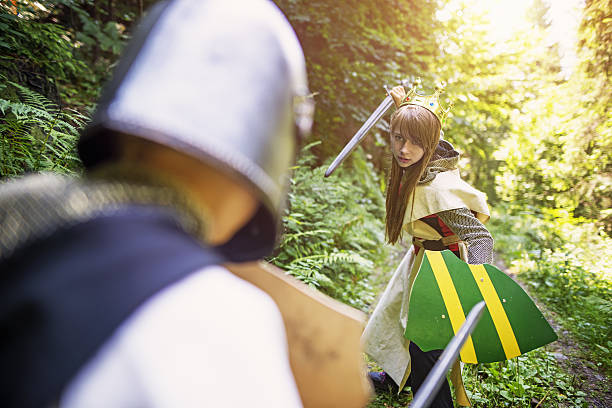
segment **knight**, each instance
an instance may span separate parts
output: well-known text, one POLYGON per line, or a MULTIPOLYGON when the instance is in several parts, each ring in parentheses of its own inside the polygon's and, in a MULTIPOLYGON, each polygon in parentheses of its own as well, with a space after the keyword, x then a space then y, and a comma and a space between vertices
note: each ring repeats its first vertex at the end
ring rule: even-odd
POLYGON ((270 253, 275 244, 286 195, 288 175, 299 139, 310 130, 313 109, 308 90, 304 58, 298 40, 286 19, 272 2, 261 0, 176 0, 157 4, 141 22, 97 105, 92 121, 82 134, 77 148, 84 165, 84 175, 75 178, 50 174, 29 175, 0 185, 0 324, 2 328, 0 399, 5 407, 36 407, 57 405, 63 407, 302 406, 289 362, 284 325, 277 306, 266 293, 229 272, 222 263, 258 259, 270 253), (236 393, 235 377, 246 378, 236 393))

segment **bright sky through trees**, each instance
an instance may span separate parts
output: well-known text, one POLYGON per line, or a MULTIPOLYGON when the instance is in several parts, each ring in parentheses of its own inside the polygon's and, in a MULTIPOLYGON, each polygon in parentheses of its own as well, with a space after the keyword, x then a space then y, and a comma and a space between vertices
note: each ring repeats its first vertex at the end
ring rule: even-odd
POLYGON ((580 20, 581 11, 584 6, 584 0, 549 0, 551 4, 551 19, 550 36, 551 40, 559 42, 562 54, 562 65, 565 71, 571 71, 577 62, 577 57, 575 52, 577 28, 580 20))
MULTIPOLYGON (((461 13, 463 8, 474 8, 481 11, 490 21, 488 28, 490 39, 498 43, 502 48, 504 42, 521 32, 528 32, 531 24, 526 17, 529 9, 533 6, 534 0, 451 0, 445 8, 439 12, 438 17, 443 20, 450 18, 450 13, 461 13)), ((547 19, 551 24, 547 31, 549 43, 558 43, 562 58, 563 69, 567 75, 571 72, 576 63, 575 47, 576 43, 576 32, 580 16, 580 11, 584 4, 584 0, 543 0, 550 8, 547 19)))

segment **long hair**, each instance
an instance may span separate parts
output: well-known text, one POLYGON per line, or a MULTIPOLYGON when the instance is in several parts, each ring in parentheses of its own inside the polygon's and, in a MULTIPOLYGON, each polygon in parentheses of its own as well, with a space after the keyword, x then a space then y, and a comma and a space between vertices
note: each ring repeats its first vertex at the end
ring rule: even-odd
POLYGON ((398 129, 400 134, 407 138, 410 138, 411 142, 421 147, 424 151, 423 157, 417 162, 406 168, 400 167, 395 158, 391 157, 392 161, 386 195, 386 237, 388 243, 394 244, 401 238, 404 219, 409 199, 412 195, 412 207, 414 203, 414 194, 416 186, 435 150, 440 138, 440 123, 433 113, 424 108, 414 105, 407 105, 395 111, 391 118, 391 134, 398 129))

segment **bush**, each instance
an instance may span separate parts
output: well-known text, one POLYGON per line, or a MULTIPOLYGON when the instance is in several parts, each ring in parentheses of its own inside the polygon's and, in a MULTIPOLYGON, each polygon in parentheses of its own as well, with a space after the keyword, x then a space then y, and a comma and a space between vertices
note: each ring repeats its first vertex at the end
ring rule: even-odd
POLYGON ((554 408, 561 406, 586 407, 585 393, 577 389, 574 378, 562 371, 557 364, 553 355, 541 348, 504 362, 473 365, 469 364, 464 367, 464 374, 466 382, 466 388, 472 402, 477 407, 523 407, 527 408, 538 405, 543 408, 549 407, 554 408))
POLYGON ((541 301, 558 314, 561 324, 579 340, 589 347, 587 354, 609 377, 612 369, 612 359, 609 354, 612 347, 612 277, 610 266, 612 262, 612 240, 602 230, 598 230, 593 223, 583 219, 572 218, 566 212, 558 210, 542 210, 537 213, 513 213, 506 208, 499 207, 491 223, 497 246, 522 281, 526 282, 541 301))
POLYGON ((290 205, 283 218, 284 236, 276 254, 269 260, 300 280, 349 305, 365 310, 373 302, 375 294, 370 279, 374 270, 387 262, 388 248, 384 243, 384 198, 382 194, 382 182, 370 163, 366 161, 362 152, 358 150, 331 178, 324 178, 325 166, 309 168, 316 159, 309 149, 321 142, 316 142, 305 147, 295 169, 291 182, 290 205))

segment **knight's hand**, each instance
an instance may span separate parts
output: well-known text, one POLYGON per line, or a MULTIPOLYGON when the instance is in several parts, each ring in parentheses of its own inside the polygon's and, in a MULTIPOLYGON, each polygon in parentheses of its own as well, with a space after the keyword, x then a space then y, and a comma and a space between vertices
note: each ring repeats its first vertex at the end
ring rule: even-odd
POLYGON ((406 92, 403 86, 399 85, 391 89, 390 94, 395 104, 396 108, 398 108, 402 101, 405 97, 406 96, 406 92))

